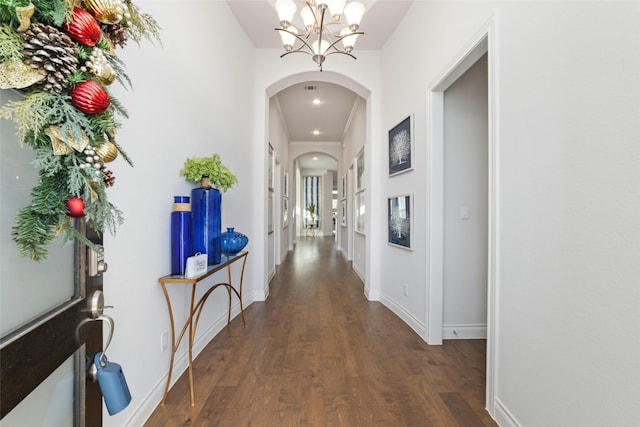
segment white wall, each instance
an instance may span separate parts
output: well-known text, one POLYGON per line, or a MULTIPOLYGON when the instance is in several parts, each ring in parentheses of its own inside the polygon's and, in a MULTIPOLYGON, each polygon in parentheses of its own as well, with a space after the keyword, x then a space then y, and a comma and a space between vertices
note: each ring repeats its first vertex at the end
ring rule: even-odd
MULTIPOLYGON (((637 212, 640 208, 640 124, 639 85, 640 63, 640 2, 414 2, 396 33, 382 50, 383 119, 376 131, 382 134, 408 113, 416 114, 416 170, 381 182, 383 195, 412 190, 416 195, 416 212, 426 212, 428 180, 426 92, 492 16, 496 31, 489 60, 497 79, 493 91, 496 122, 496 270, 495 400, 488 403, 502 425, 557 426, 640 425, 637 403, 640 392, 640 295, 640 223, 637 212)), ((419 239, 413 252, 400 252, 383 246, 380 259, 382 292, 407 322, 420 331, 426 318, 427 248, 419 239), (410 298, 403 299, 398 282, 411 279, 410 298)), ((428 242, 427 217, 416 224, 416 232, 428 242)))
MULTIPOLYGON (((135 167, 131 168, 120 159, 111 164, 116 177, 116 185, 108 191, 112 202, 124 211, 125 222, 115 237, 105 235, 105 253, 109 268, 103 279, 106 303, 115 307, 108 312, 115 320, 115 332, 108 356, 123 367, 133 399, 129 407, 114 417, 105 414, 104 426, 140 426, 160 401, 169 367, 170 351, 160 352, 160 334, 171 329, 166 304, 158 279, 170 272, 170 215, 174 195, 188 195, 195 184, 187 183, 178 173, 187 157, 219 153, 224 163, 238 176, 239 184, 222 195, 222 227, 232 226, 249 237, 249 255, 244 288, 245 304, 252 302, 255 282, 263 279, 254 273, 258 261, 253 252, 259 235, 252 218, 257 187, 252 164, 246 153, 252 151, 253 78, 255 71, 254 51, 224 2, 138 1, 139 8, 155 17, 162 29, 163 47, 143 43, 139 48, 132 42, 119 53, 134 84, 133 91, 128 92, 114 84, 110 90, 130 112, 117 136, 119 142, 133 159, 135 167)), ((226 323, 227 293, 221 290, 211 296, 202 315, 195 348, 199 348, 226 323)), ((176 323, 184 322, 188 305, 188 289, 177 286, 170 290, 175 300, 176 323)), ((186 338, 179 349, 173 377, 177 379, 186 365, 186 338)))
POLYGON ((480 59, 444 92, 444 217, 443 298, 444 302, 443 317, 443 339, 476 338, 486 338, 487 311, 488 215, 488 100, 487 96, 488 82, 487 55, 480 59))
MULTIPOLYGON (((348 253, 350 239, 353 239, 353 231, 355 227, 352 214, 354 203, 354 191, 353 176, 348 175, 349 168, 354 162, 357 155, 365 145, 367 128, 367 124, 366 103, 364 99, 358 97, 357 104, 354 109, 349 127, 344 137, 342 152, 342 162, 338 178, 339 186, 341 185, 342 177, 346 177, 346 184, 347 190, 346 194, 339 193, 340 197, 346 199, 347 209, 347 227, 341 227, 341 208, 339 205, 338 214, 338 226, 341 230, 340 237, 340 244, 343 256, 350 261, 352 256, 348 253)), ((339 187, 339 192, 344 191, 339 187)), ((362 254, 366 254, 363 250, 362 254)))
MULTIPOLYGON (((289 138, 283 120, 282 114, 276 97, 271 97, 269 101, 269 140, 280 162, 282 183, 278 186, 281 190, 277 201, 280 205, 280 213, 284 207, 282 206, 284 194, 284 174, 289 172, 288 180, 289 192, 289 211, 291 211, 291 201, 294 200, 293 193, 291 188, 293 176, 289 168, 289 138)), ((276 258, 276 263, 280 264, 289 251, 293 249, 293 236, 290 231, 295 228, 293 222, 291 215, 289 215, 288 223, 284 227, 282 215, 281 214, 273 226, 279 227, 280 245, 280 252, 276 258)))

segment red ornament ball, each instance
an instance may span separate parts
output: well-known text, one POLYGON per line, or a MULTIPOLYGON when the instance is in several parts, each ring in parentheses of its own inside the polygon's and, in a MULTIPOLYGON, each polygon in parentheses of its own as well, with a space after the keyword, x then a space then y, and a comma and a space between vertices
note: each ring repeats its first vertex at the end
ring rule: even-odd
POLYGON ((74 13, 71 21, 64 25, 64 31, 74 40, 87 46, 95 46, 101 38, 102 33, 98 23, 94 17, 86 10, 78 7, 74 7, 74 13))
POLYGON ((72 104, 81 111, 87 114, 98 114, 106 111, 110 103, 109 97, 105 89, 98 83, 92 80, 88 80, 78 84, 70 91, 71 101, 72 104))
POLYGON ((66 203, 68 211, 68 215, 72 217, 83 217, 84 213, 85 203, 81 198, 77 197, 71 197, 66 203))

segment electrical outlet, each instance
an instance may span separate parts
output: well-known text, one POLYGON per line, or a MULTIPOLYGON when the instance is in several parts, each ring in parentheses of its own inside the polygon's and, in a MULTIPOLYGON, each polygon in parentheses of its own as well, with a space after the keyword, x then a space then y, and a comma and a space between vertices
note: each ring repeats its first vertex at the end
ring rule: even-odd
POLYGON ((167 350, 168 346, 168 332, 166 331, 162 333, 160 339, 160 350, 161 352, 165 352, 167 350))
POLYGON ((407 283, 403 284, 403 295, 406 297, 410 296, 409 295, 409 287, 407 283))

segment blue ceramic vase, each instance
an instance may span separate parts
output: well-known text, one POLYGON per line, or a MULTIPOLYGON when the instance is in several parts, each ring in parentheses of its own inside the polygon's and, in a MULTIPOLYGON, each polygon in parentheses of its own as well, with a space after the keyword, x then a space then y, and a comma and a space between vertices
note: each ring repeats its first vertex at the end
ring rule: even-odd
POLYGON ((187 258, 192 255, 192 236, 191 215, 190 198, 187 196, 175 196, 174 201, 173 210, 171 214, 171 274, 176 275, 184 275, 187 258))
POLYGON ((194 255, 198 253, 207 254, 209 265, 219 264, 221 259, 220 245, 221 223, 221 195, 219 190, 211 187, 207 176, 203 176, 201 187, 195 188, 191 191, 191 198, 193 251, 194 255))
POLYGON ((220 240, 221 251, 224 255, 228 256, 232 256, 238 253, 247 245, 249 240, 248 237, 241 233, 234 231, 234 227, 228 227, 226 232, 222 233, 220 240))

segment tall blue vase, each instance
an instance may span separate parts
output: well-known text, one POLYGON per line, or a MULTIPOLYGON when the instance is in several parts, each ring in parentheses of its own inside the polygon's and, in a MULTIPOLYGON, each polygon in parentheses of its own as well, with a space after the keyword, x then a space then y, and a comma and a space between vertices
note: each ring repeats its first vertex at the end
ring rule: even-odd
POLYGON ((171 274, 176 275, 184 275, 187 258, 192 255, 192 234, 191 219, 190 198, 187 196, 174 196, 173 212, 171 214, 171 274))
POLYGON ((203 176, 202 180, 201 187, 192 189, 191 194, 192 227, 193 245, 193 253, 206 253, 208 257, 208 265, 219 264, 221 260, 220 244, 221 224, 221 194, 218 190, 210 186, 208 177, 203 176))

